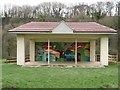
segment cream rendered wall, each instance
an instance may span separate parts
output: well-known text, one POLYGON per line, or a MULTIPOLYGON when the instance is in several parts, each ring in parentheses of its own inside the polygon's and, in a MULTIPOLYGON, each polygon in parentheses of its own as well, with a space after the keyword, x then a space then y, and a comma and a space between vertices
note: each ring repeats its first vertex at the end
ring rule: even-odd
POLYGON ((101 36, 100 43, 100 59, 101 65, 108 65, 108 37, 107 36, 103 36, 102 38, 101 36))
POLYGON ((34 62, 35 60, 35 44, 34 40, 30 40, 30 62, 34 62))
POLYGON ((25 61, 25 43, 24 36, 22 35, 17 35, 17 65, 24 65, 25 61))
POLYGON ((57 39, 59 38, 59 39, 62 39, 66 41, 66 38, 67 38, 67 40, 71 40, 72 39, 75 40, 77 38, 79 40, 79 39, 86 39, 89 40, 89 39, 96 39, 101 37, 104 36, 104 35, 99 34, 97 35, 97 34, 53 34, 51 33, 51 34, 25 34, 24 36, 27 38, 29 38, 29 39, 42 39, 43 41, 45 40, 47 41, 48 39, 54 38, 54 39, 56 38, 57 39), (44 39, 44 40, 43 40, 44 39))
POLYGON ((90 43, 90 61, 95 62, 95 49, 96 45, 95 44, 95 40, 91 40, 90 43))

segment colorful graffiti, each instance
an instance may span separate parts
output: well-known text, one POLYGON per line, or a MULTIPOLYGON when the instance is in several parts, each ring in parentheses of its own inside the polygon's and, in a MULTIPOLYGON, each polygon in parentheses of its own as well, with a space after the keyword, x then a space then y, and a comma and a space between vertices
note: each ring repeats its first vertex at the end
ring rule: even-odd
POLYGON ((78 45, 77 50, 77 57, 78 59, 76 60, 81 61, 90 61, 90 43, 88 42, 80 43, 82 42, 78 43, 77 47, 78 45))
MULTIPOLYGON (((64 43, 66 42, 51 42, 50 45, 50 61, 75 61, 75 43, 69 42, 64 43)), ((90 43, 88 42, 78 42, 77 45, 77 61, 90 61, 90 43)), ((48 43, 46 42, 35 42, 35 57, 36 61, 48 61, 48 43)))

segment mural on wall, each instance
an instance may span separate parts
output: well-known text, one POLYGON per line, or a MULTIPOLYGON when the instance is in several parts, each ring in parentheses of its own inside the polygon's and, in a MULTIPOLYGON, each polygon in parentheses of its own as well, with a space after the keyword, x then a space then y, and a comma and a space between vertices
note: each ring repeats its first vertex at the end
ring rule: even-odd
MULTIPOLYGON (((66 42, 51 42, 50 45, 50 61, 75 61, 75 43, 69 42, 64 43, 66 42)), ((90 61, 90 43, 88 42, 78 42, 77 45, 77 61, 90 61)), ((35 57, 36 61, 48 61, 48 43, 46 42, 35 42, 35 57)))
POLYGON ((88 42, 80 42, 78 43, 77 44, 78 47, 77 48, 77 60, 80 61, 90 61, 90 43, 88 42))

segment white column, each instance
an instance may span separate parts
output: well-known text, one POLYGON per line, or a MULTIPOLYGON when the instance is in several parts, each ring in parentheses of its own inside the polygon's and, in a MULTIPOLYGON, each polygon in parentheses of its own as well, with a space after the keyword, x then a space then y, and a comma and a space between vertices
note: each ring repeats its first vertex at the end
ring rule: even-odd
POLYGON ((90 60, 91 62, 95 62, 95 49, 96 45, 95 44, 95 40, 91 40, 90 43, 90 60))
POLYGON ((77 38, 75 41, 75 63, 77 66, 77 38))
POLYGON ((35 60, 35 42, 32 40, 30 40, 30 62, 34 62, 35 60))
POLYGON ((50 40, 48 38, 48 66, 50 63, 50 40))
POLYGON ((100 42, 100 59, 101 65, 108 65, 108 37, 107 36, 105 37, 101 37, 100 42))
POLYGON ((17 35, 17 65, 24 65, 25 61, 25 43, 24 36, 22 35, 17 35))

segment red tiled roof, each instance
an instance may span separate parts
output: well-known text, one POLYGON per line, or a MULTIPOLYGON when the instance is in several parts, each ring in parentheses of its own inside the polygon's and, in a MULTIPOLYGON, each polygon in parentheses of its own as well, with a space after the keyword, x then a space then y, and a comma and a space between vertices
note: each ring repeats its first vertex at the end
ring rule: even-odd
MULTIPOLYGON (((74 32, 78 33, 82 32, 89 33, 93 32, 91 33, 105 33, 103 32, 108 33, 116 33, 116 30, 113 29, 102 25, 95 22, 65 22, 70 28, 74 30, 74 32)), ((26 24, 25 24, 15 28, 11 30, 8 31, 10 32, 49 32, 53 30, 56 26, 60 24, 60 22, 31 22, 26 24)))

